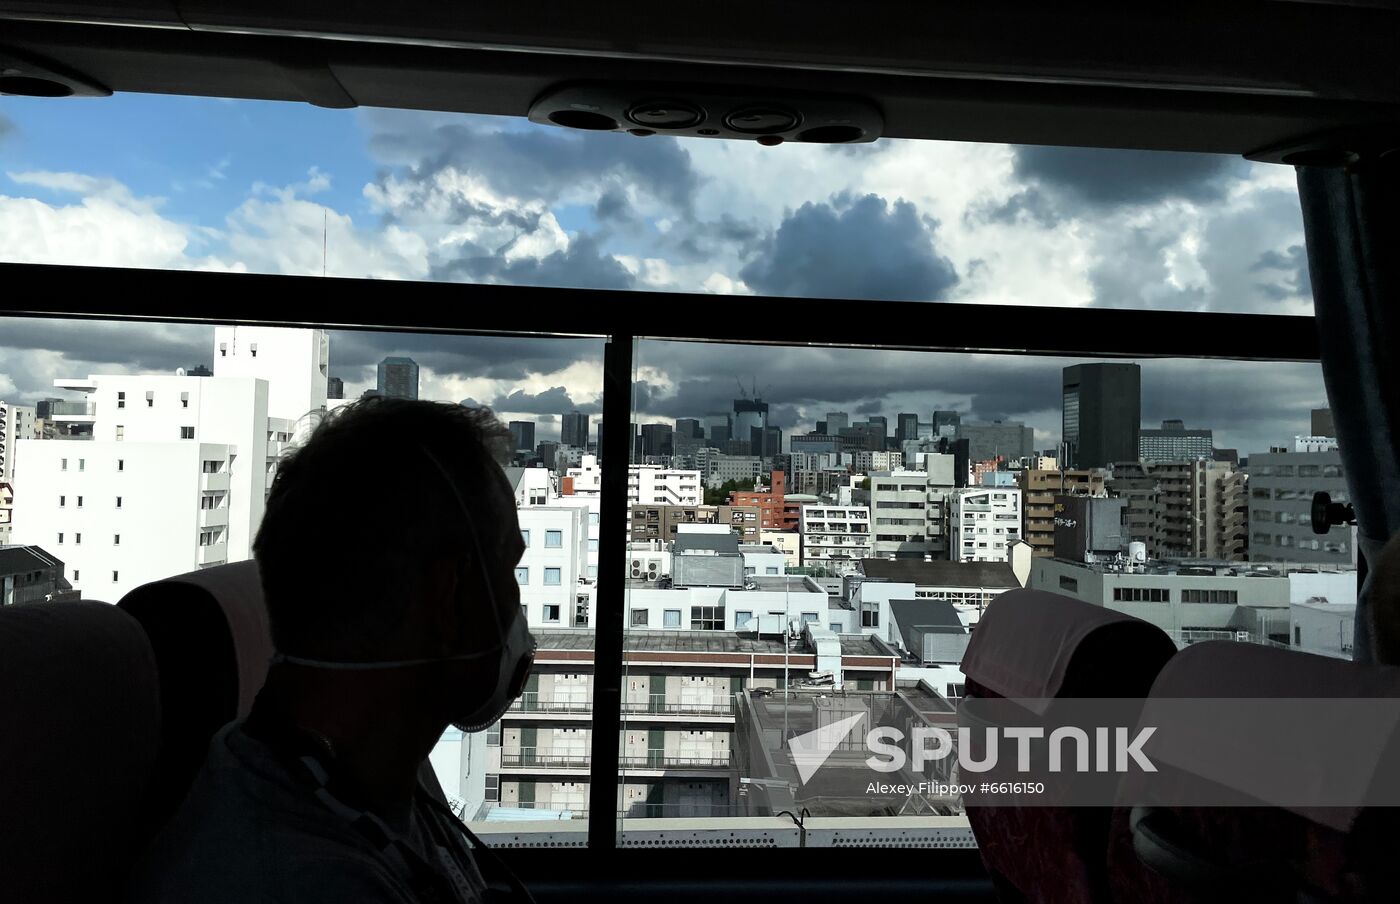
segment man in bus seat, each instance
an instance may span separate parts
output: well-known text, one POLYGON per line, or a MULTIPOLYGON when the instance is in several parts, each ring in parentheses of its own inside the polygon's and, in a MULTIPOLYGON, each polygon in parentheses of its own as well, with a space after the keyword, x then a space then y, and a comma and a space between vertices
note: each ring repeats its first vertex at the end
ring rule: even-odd
POLYGON ((248 719, 221 728, 180 810, 156 839, 133 875, 129 897, 136 902, 413 902, 482 900, 490 872, 458 819, 419 783, 419 767, 450 724, 475 732, 492 725, 520 692, 532 662, 534 642, 525 623, 513 570, 524 549, 510 486, 499 464, 512 436, 488 410, 430 402, 371 397, 348 405, 322 420, 305 443, 281 463, 254 545, 277 655, 248 719))

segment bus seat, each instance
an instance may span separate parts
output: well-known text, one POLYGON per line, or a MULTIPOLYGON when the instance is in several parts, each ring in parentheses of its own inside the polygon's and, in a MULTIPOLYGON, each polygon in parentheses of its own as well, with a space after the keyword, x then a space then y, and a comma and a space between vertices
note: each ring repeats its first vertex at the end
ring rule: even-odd
POLYGON ((204 759, 210 738, 222 725, 247 714, 266 677, 273 647, 256 562, 251 560, 196 571, 143 585, 127 593, 117 605, 144 627, 158 666, 161 701, 164 714, 157 781, 150 798, 149 818, 157 829, 177 808, 204 759))
MULTIPOLYGON (((1047 699, 1077 697, 1145 697, 1159 671, 1176 652, 1176 645, 1162 630, 1142 620, 1055 593, 1021 589, 1001 594, 986 610, 972 636, 962 662, 967 698, 1047 699)), ((1042 902, 1100 902, 1109 900, 1105 855, 1111 811, 1102 808, 967 806, 967 815, 984 861, 1003 899, 1042 902)))
POLYGON ((146 840, 142 823, 143 801, 155 773, 161 716, 156 659, 142 626, 122 610, 101 601, 20 604, 0 610, 0 756, 6 775, 0 786, 0 899, 30 904, 117 901, 131 862, 146 840))
MULTIPOLYGON (((1110 881, 1116 901, 1167 904, 1228 900, 1286 901, 1317 900, 1391 900, 1400 878, 1400 865, 1392 852, 1400 821, 1396 808, 1318 808, 1271 806, 1234 791, 1208 744, 1183 744, 1154 760, 1159 772, 1153 782, 1180 776, 1198 786, 1204 781, 1253 805, 1229 807, 1141 806, 1114 810, 1108 854, 1110 881)), ((1190 645, 1167 664, 1151 691, 1151 698, 1400 698, 1400 668, 1372 665, 1250 643, 1215 641, 1190 645)), ((1242 732, 1225 740, 1235 755, 1250 763, 1286 762, 1295 765, 1308 748, 1279 749, 1273 740, 1242 732)), ((1349 750, 1379 765, 1394 768, 1400 755, 1400 738, 1392 737, 1369 750, 1349 750)), ((1153 711, 1150 698, 1143 714, 1163 737, 1171 735, 1174 710, 1153 711)), ((1315 764, 1324 771, 1332 766, 1323 757, 1315 764)), ((1139 797, 1132 785, 1125 785, 1131 800, 1139 797)), ((1300 772, 1298 782, 1310 783, 1311 777, 1300 772)))

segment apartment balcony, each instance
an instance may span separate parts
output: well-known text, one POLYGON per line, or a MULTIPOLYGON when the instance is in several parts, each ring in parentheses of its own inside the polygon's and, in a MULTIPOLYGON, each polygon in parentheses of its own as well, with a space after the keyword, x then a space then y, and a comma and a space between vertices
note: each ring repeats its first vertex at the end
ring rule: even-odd
POLYGON ((202 473, 200 479, 200 487, 201 491, 222 491, 227 492, 230 488, 230 475, 228 471, 216 473, 202 473))
POLYGON ((94 423, 96 419, 96 405, 91 402, 56 402, 52 404, 51 419, 56 422, 75 423, 94 423))
POLYGON ((198 527, 205 528, 223 527, 228 525, 229 519, 227 506, 210 509, 199 509, 198 527))
MULTIPOLYGON (((629 715, 638 715, 667 720, 733 720, 733 704, 727 700, 720 702, 669 702, 658 697, 648 700, 632 700, 622 702, 622 713, 629 715)), ((585 721, 592 716, 592 700, 542 698, 536 693, 525 693, 512 704, 507 714, 528 714, 532 716, 543 716, 582 717, 585 721)))
POLYGON ((287 442, 273 440, 267 442, 266 457, 270 459, 275 459, 280 458, 287 449, 291 448, 294 444, 287 442))
POLYGON ((228 555, 226 542, 221 542, 210 545, 198 547, 197 564, 202 566, 226 563, 228 555))
MULTIPOLYGON (((672 756, 659 751, 649 751, 644 754, 619 756, 619 765, 629 776, 638 777, 685 774, 712 775, 715 771, 730 769, 733 761, 728 753, 711 756, 672 756)), ((521 748, 514 751, 501 750, 501 772, 532 773, 544 772, 587 775, 591 766, 588 752, 574 749, 521 748)))

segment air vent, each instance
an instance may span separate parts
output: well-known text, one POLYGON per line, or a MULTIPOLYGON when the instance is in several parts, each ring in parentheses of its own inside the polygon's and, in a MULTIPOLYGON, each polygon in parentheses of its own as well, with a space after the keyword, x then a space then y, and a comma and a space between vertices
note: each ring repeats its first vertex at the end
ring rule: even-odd
POLYGON ((533 122, 589 131, 627 132, 639 136, 662 135, 749 140, 772 146, 787 141, 832 144, 872 142, 882 134, 883 116, 872 102, 859 98, 765 90, 760 88, 668 85, 637 83, 579 83, 550 89, 532 105, 528 116, 533 122))

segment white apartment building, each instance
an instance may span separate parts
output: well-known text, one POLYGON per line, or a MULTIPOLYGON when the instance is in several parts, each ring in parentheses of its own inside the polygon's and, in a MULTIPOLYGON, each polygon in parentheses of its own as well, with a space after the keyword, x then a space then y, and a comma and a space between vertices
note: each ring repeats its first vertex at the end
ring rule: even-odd
MULTIPOLYGON (((57 388, 86 393, 87 401, 55 405, 54 421, 91 425, 91 436, 21 442, 15 464, 31 488, 15 495, 15 541, 47 548, 67 563, 71 582, 85 597, 113 602, 143 583, 202 568, 248 558, 279 458, 298 431, 298 421, 273 415, 268 405, 273 393, 269 378, 317 371, 323 347, 318 332, 241 328, 237 339, 216 330, 215 377, 172 375, 101 375, 54 381, 57 388), (308 333, 296 344, 276 333, 308 333), (307 361, 280 360, 277 355, 303 355, 307 361), (231 366, 240 376, 224 376, 220 371, 231 366)), ((324 402, 326 384, 302 380, 307 396, 303 401, 284 389, 277 392, 281 413, 305 415, 324 402)))
POLYGON ((873 555, 880 558, 901 557, 947 557, 944 509, 946 494, 954 489, 954 456, 947 454, 927 454, 924 459, 930 470, 923 471, 903 470, 873 472, 869 475, 874 538, 873 555))
POLYGON ((601 491, 602 472, 596 456, 586 454, 581 457, 580 463, 575 467, 570 467, 565 470, 565 477, 572 481, 573 495, 598 495, 601 491))
POLYGON ((871 557, 873 550, 873 537, 870 521, 870 507, 864 506, 803 505, 800 513, 799 528, 801 540, 801 565, 831 568, 840 576, 857 570, 862 559, 871 557))
POLYGON ((863 450, 842 454, 842 458, 849 458, 849 465, 852 470, 859 473, 869 473, 873 471, 890 471, 902 468, 904 464, 904 457, 901 451, 869 451, 863 450))
POLYGON ((700 471, 690 470, 674 470, 655 465, 630 465, 628 477, 628 503, 678 505, 699 505, 703 503, 703 494, 700 471))
POLYGON ((948 494, 949 532, 948 559, 961 562, 1005 562, 1010 560, 1010 546, 1020 538, 1022 511, 1022 494, 1018 488, 962 488, 948 494))
POLYGON ((266 381, 268 385, 267 416, 294 422, 293 441, 300 441, 327 407, 329 336, 326 331, 248 326, 220 326, 215 328, 213 368, 215 378, 248 378, 266 381))
POLYGON ((36 410, 32 407, 15 405, 0 401, 0 545, 9 544, 13 522, 13 501, 15 473, 14 465, 16 444, 19 440, 36 438, 35 431, 36 410))
POLYGON ((514 569, 522 603, 530 627, 555 628, 589 625, 590 621, 588 595, 580 585, 588 559, 589 511, 588 506, 555 504, 544 506, 526 506, 517 510, 525 551, 514 569))

